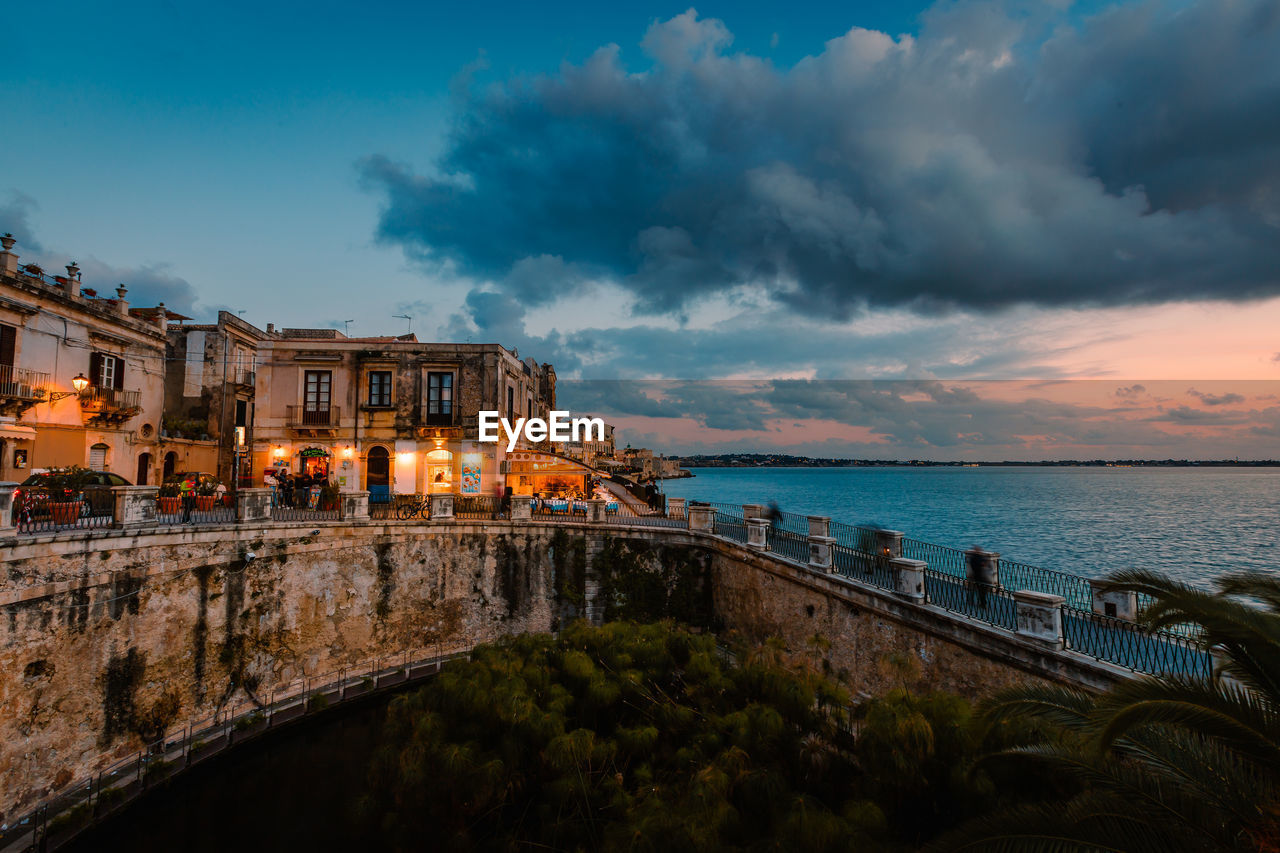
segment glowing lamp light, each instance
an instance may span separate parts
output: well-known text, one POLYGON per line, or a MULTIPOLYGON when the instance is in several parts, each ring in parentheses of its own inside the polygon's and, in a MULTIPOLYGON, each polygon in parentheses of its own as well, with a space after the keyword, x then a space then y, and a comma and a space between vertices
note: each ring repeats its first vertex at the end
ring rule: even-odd
POLYGON ((82 392, 89 384, 89 379, 79 372, 70 382, 77 393, 82 392))
POLYGON ((344 458, 351 458, 353 454, 353 449, 349 446, 343 447, 343 454, 344 458))

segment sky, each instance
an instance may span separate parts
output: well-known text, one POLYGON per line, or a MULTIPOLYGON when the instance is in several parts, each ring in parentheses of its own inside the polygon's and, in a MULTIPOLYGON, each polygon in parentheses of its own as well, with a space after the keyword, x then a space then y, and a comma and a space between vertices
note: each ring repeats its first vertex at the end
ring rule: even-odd
POLYGON ((569 405, 638 418, 574 380, 738 380, 686 387, 684 416, 626 424, 646 440, 709 449, 826 448, 822 455, 1007 453, 1007 457, 1165 455, 1171 428, 1190 451, 1275 458, 1280 354, 1280 5, 1271 0, 945 2, 905 3, 363 3, 42 3, 6 10, 7 57, 0 70, 9 129, 0 138, 0 230, 14 233, 22 259, 56 270, 75 259, 87 285, 105 293, 125 282, 133 305, 164 303, 199 320, 227 309, 260 326, 335 327, 359 336, 413 331, 422 339, 500 342, 555 365, 569 405), (944 418, 915 437, 850 400, 908 379, 971 389, 968 418, 1039 400, 1029 384, 1011 404, 979 380, 1098 380, 1108 406, 1135 383, 1151 388, 1146 433, 1076 441, 1095 417, 1083 411, 1057 439, 1005 430, 1001 444, 944 418), (779 391, 813 397, 809 409, 773 411, 779 391), (1207 422, 1229 412, 1245 426, 1212 437, 1207 422), (713 426, 736 412, 757 415, 738 429, 713 426), (1202 390, 1222 381, 1252 383, 1239 392, 1202 390), (1243 398, 1213 406, 1192 392, 1243 398), (843 405, 828 411, 833 387, 845 389, 843 405), (1183 406, 1201 418, 1159 419, 1183 406))

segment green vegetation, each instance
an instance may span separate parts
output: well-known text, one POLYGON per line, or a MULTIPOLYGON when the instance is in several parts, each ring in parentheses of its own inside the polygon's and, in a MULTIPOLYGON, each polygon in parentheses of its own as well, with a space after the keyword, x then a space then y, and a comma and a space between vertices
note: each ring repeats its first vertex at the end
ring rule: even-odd
POLYGON ((776 644, 730 655, 710 636, 663 624, 612 623, 600 629, 575 621, 558 636, 520 636, 479 648, 469 661, 456 661, 426 688, 392 701, 381 746, 374 759, 363 810, 392 849, 418 849, 425 839, 449 849, 660 850, 897 850, 988 806, 991 786, 965 775, 978 750, 967 703, 953 696, 914 696, 902 688, 853 712, 844 686, 822 674, 786 666, 776 644))
POLYGON ((1058 851, 1118 850, 1139 852, 1280 851, 1280 579, 1261 573, 1235 573, 1218 578, 1214 592, 1195 589, 1152 573, 1133 571, 1113 575, 1112 588, 1140 591, 1155 598, 1144 619, 1154 627, 1186 623, 1201 626, 1207 646, 1220 648, 1225 662, 1213 680, 1174 676, 1130 680, 1099 696, 1048 685, 1010 691, 992 699, 985 712, 994 723, 1034 719, 1047 727, 1045 739, 992 757, 992 761, 1017 762, 1024 776, 1053 777, 1074 786, 1071 795, 998 812, 938 842, 937 850, 1058 851))

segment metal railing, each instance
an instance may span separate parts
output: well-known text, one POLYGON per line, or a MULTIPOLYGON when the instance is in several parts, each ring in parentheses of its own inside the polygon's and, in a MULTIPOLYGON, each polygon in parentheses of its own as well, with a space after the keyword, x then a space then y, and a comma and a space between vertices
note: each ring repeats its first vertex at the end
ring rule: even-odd
POLYGON ((78 393, 81 407, 85 409, 108 411, 129 411, 139 409, 141 401, 141 392, 136 390, 127 390, 94 386, 90 386, 78 393))
POLYGON ((4 364, 0 364, 0 397, 13 399, 34 401, 44 399, 48 392, 50 374, 4 364))
POLYGON ((336 406, 290 405, 286 406, 286 423, 289 428, 306 427, 338 427, 340 420, 340 408, 336 406))
POLYGON ((1213 661, 1208 651, 1187 636, 1170 630, 1155 630, 1142 627, 1125 620, 1071 607, 1063 607, 1063 633, 1068 648, 1081 653, 1137 671, 1168 673, 1209 679, 1213 672, 1213 661))
POLYGON ((335 521, 340 520, 340 511, 335 507, 324 509, 318 508, 280 506, 272 508, 271 515, 272 520, 287 522, 335 521))
POLYGON ((19 534, 57 533, 81 529, 106 528, 111 527, 114 521, 114 497, 109 488, 91 486, 76 495, 51 495, 48 489, 24 487, 14 504, 12 521, 19 534))
POLYGON ((164 511, 170 508, 170 501, 158 502, 156 517, 157 524, 163 526, 172 526, 188 524, 195 525, 236 524, 236 512, 234 506, 229 506, 215 495, 204 496, 193 495, 180 498, 174 511, 164 511))
MULTIPOLYGON (((503 510, 502 502, 499 497, 492 495, 455 495, 453 499, 453 513, 455 517, 463 519, 475 519, 482 520, 499 518, 503 510)), ((506 514, 509 515, 509 504, 506 514)))
POLYGON ((233 383, 251 387, 255 386, 256 380, 256 373, 254 369, 239 368, 234 370, 233 377, 233 383))

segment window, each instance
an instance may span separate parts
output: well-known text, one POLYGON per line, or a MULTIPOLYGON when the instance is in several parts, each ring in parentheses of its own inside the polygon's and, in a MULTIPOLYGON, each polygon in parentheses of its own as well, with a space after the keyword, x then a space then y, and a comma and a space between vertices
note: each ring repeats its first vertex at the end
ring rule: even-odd
POLYGON ((12 367, 15 363, 16 341, 16 327, 0 324, 0 366, 5 366, 12 367))
POLYGON ((123 389, 124 360, 120 357, 104 353, 92 353, 90 357, 90 364, 89 379, 92 386, 102 389, 123 389))
POLYGON ((515 418, 514 405, 514 388, 509 385, 507 389, 507 405, 506 412, 508 418, 515 418))
POLYGON ((373 407, 388 407, 392 406, 391 385, 392 372, 388 371, 374 371, 369 373, 369 385, 368 406, 373 407))
POLYGON ((444 372, 428 372, 427 408, 427 420, 429 424, 452 424, 453 380, 453 374, 444 372))
POLYGON ((331 371, 306 371, 304 377, 304 404, 303 423, 309 425, 329 425, 330 419, 331 371))
POLYGON ((533 398, 532 396, 528 396, 527 403, 526 417, 530 418, 534 417, 533 398))

